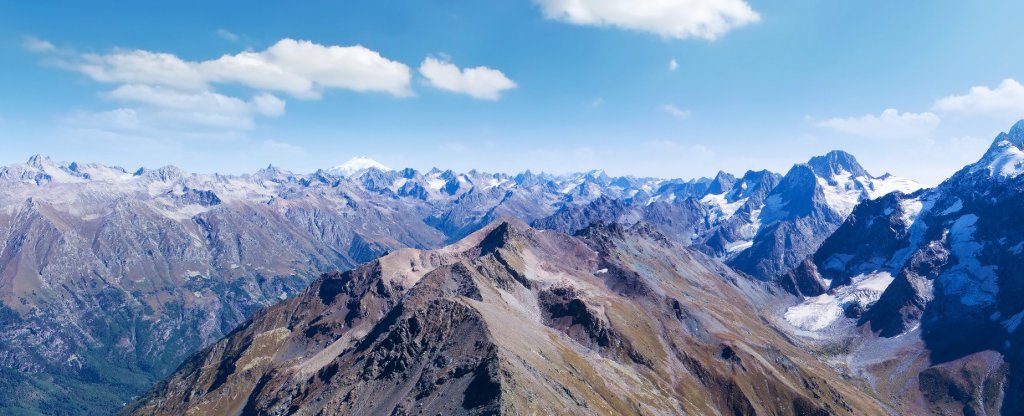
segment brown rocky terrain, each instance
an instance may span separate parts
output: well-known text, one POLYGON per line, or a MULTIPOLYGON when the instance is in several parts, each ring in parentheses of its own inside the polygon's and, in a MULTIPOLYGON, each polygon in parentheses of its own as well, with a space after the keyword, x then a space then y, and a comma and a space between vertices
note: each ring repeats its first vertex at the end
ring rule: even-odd
POLYGON ((222 340, 190 357, 173 375, 123 411, 127 414, 149 415, 254 414, 772 414, 887 414, 886 407, 869 394, 866 386, 842 376, 796 345, 764 319, 760 311, 778 300, 766 284, 741 276, 702 254, 676 244, 644 224, 591 226, 574 237, 551 231, 538 231, 512 219, 494 223, 453 245, 435 251, 400 249, 351 271, 325 275, 296 297, 260 312, 222 340))

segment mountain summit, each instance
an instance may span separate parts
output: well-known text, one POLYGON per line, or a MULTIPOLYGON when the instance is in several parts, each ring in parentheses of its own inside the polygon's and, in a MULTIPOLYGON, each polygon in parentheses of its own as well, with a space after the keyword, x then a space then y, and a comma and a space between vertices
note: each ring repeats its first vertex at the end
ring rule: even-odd
POLYGON ((844 151, 837 150, 833 150, 824 155, 811 158, 807 163, 812 169, 817 176, 827 178, 847 174, 853 177, 870 177, 870 175, 858 162, 854 156, 844 151))
POLYGON ((326 275, 299 296, 258 314, 229 337, 194 355, 172 376, 126 410, 124 414, 151 415, 210 414, 384 415, 609 414, 749 414, 804 415, 884 414, 883 410, 859 383, 842 376, 791 343, 758 315, 757 308, 771 297, 759 283, 729 271, 710 258, 674 244, 648 226, 596 225, 581 231, 578 237, 534 230, 515 220, 499 220, 453 245, 435 251, 399 250, 347 273, 326 275))
POLYGON ((984 156, 969 169, 973 172, 987 170, 992 176, 1015 177, 1024 172, 1024 119, 1014 124, 1008 133, 1000 133, 996 138, 984 156))
POLYGON ((338 176, 346 177, 353 176, 361 172, 371 169, 371 168, 383 171, 391 171, 392 169, 370 158, 363 156, 357 156, 342 164, 333 167, 327 170, 328 173, 338 176))
POLYGON ((904 398, 904 414, 1024 414, 1024 331, 1019 330, 1024 319, 1024 223, 1018 217, 1024 206, 1024 178, 1022 174, 1024 121, 999 134, 991 148, 977 163, 967 166, 934 188, 909 194, 895 193, 859 204, 851 215, 787 280, 806 297, 802 302, 788 309, 784 317, 797 327, 824 337, 853 330, 873 334, 848 352, 852 372, 870 374, 879 392, 904 398))

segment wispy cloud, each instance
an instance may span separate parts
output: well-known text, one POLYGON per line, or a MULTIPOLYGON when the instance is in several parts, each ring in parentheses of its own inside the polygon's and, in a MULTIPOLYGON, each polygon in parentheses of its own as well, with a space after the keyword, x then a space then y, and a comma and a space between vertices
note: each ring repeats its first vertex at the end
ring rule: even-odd
POLYGON ((26 50, 37 53, 54 51, 56 48, 51 42, 31 36, 28 36, 23 39, 22 45, 26 50))
POLYGON ((108 99, 122 103, 141 105, 143 109, 138 111, 148 112, 160 118, 177 122, 239 130, 253 129, 255 116, 276 117, 283 115, 285 110, 285 102, 275 96, 265 93, 255 95, 248 101, 208 91, 193 92, 177 90, 165 87, 141 85, 124 85, 103 95, 108 99))
POLYGON ((668 67, 669 71, 676 71, 679 67, 679 65, 676 59, 672 58, 669 62, 668 67))
POLYGON ((306 152, 302 147, 279 141, 267 139, 260 142, 259 145, 259 149, 264 152, 271 155, 279 155, 284 154, 294 156, 305 156, 306 152))
POLYGON ((662 111, 663 111, 676 118, 681 119, 685 119, 691 117, 691 111, 686 109, 682 109, 672 104, 665 104, 660 107, 662 111))
POLYGON ((877 138, 891 138, 918 139, 927 137, 941 122, 940 117, 930 112, 917 113, 905 112, 901 113, 895 109, 886 109, 879 115, 869 114, 855 117, 835 118, 813 122, 817 126, 834 130, 840 132, 864 137, 877 138))
POLYGON ((230 42, 236 42, 241 39, 240 35, 223 28, 219 28, 214 32, 221 38, 230 42))
POLYGON ((631 1, 611 0, 534 0, 540 7, 546 18, 578 25, 599 26, 608 26, 652 33, 667 38, 699 38, 713 40, 736 28, 760 21, 760 16, 745 0, 635 0, 631 1))

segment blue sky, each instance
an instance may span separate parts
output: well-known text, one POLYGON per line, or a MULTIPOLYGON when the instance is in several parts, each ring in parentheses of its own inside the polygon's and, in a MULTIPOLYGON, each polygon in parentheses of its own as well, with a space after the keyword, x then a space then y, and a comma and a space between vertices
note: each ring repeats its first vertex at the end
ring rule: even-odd
POLYGON ((980 156, 995 135, 1024 115, 1024 55, 1017 16, 1024 15, 1024 3, 1011 1, 933 1, 927 7, 907 2, 773 2, 753 0, 638 0, 630 4, 608 0, 424 1, 309 1, 299 5, 255 5, 250 2, 61 2, 23 2, 0 0, 0 92, 0 163, 13 163, 40 152, 61 160, 96 161, 130 168, 174 164, 193 171, 247 173, 271 163, 302 173, 365 154, 392 167, 475 169, 510 172, 528 169, 561 172, 601 168, 611 174, 692 177, 764 168, 784 172, 791 165, 834 148, 850 151, 873 173, 891 172, 933 184, 980 156))

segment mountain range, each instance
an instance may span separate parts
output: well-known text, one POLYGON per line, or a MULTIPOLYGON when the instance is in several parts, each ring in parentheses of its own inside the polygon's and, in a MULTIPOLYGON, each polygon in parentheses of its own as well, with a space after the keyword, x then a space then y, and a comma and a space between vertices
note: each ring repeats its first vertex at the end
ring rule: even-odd
POLYGON ((0 169, 0 302, 0 382, 3 413, 84 414, 123 412, 127 414, 495 414, 571 412, 577 414, 1013 414, 1023 408, 1018 327, 1024 315, 1020 281, 1021 227, 1014 217, 1024 185, 1024 125, 1023 121, 998 137, 985 155, 933 189, 890 175, 872 176, 849 153, 834 151, 793 166, 785 175, 762 170, 691 180, 610 176, 600 171, 561 175, 395 170, 364 157, 306 175, 271 167, 246 175, 192 174, 173 167, 132 170, 94 164, 58 163, 42 156, 0 169))

